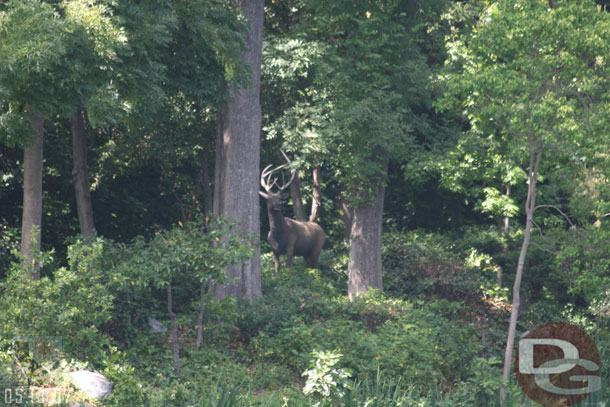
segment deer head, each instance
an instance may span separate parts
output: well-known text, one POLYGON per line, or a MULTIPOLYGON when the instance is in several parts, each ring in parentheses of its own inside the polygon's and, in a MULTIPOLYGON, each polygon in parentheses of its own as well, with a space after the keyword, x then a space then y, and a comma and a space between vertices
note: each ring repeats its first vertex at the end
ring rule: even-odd
POLYGON ((288 182, 285 182, 285 177, 283 172, 281 173, 282 181, 281 185, 278 184, 278 177, 273 174, 282 169, 292 162, 285 153, 281 151, 284 157, 288 162, 275 168, 269 165, 262 170, 260 181, 265 192, 259 191, 260 195, 267 200, 268 208, 275 211, 279 211, 281 208, 281 200, 288 196, 286 190, 294 179, 296 174, 295 170, 292 172, 291 177, 288 182), (278 188, 277 192, 272 191, 274 187, 278 188))

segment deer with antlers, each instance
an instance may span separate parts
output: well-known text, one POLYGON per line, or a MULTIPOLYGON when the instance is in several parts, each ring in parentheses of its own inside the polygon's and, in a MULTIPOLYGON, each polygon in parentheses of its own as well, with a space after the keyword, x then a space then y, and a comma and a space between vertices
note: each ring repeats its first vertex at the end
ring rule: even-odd
POLYGON ((317 268, 319 256, 325 241, 326 236, 322 228, 316 222, 303 222, 282 216, 280 201, 288 196, 287 189, 295 176, 294 170, 287 184, 282 172, 282 185, 278 185, 278 177, 273 174, 287 166, 291 162, 287 155, 282 151, 287 163, 273 169, 271 164, 262 171, 260 181, 265 192, 259 191, 260 195, 266 199, 270 230, 268 236, 268 241, 272 248, 276 274, 280 269, 280 254, 286 254, 286 266, 290 267, 294 256, 303 256, 309 268, 317 268), (278 191, 274 192, 273 187, 277 187, 278 191))

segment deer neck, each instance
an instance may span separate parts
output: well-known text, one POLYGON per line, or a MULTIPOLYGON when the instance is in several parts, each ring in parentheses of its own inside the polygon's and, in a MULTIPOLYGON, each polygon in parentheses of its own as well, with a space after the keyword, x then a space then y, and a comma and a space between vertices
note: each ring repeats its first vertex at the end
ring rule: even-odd
POLYGON ((281 212, 281 210, 274 210, 268 207, 268 215, 270 226, 271 231, 284 231, 287 227, 286 221, 281 212))

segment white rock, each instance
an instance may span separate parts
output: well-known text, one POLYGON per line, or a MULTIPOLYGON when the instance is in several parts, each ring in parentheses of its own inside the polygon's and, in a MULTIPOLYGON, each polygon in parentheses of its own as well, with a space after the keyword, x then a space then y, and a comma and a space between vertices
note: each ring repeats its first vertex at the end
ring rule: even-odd
POLYGON ((148 321, 148 322, 151 328, 150 332, 157 333, 164 333, 168 331, 168 329, 159 321, 149 316, 148 321))
POLYGON ((71 378, 76 387, 91 397, 96 398, 102 398, 110 395, 112 390, 112 384, 106 377, 99 373, 85 370, 78 370, 70 373, 71 378))

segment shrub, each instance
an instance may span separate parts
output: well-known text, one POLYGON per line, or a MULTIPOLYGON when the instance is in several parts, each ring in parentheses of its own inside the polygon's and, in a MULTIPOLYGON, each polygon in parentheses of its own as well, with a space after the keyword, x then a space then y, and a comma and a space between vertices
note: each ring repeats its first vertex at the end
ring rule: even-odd
POLYGON ((401 298, 426 297, 436 295, 451 298, 465 298, 479 287, 480 283, 478 276, 462 266, 458 257, 449 251, 453 245, 444 238, 436 235, 413 232, 408 234, 390 233, 384 234, 383 245, 384 289, 393 296, 401 298))
MULTIPOLYGON (((113 297, 106 284, 106 276, 98 269, 87 267, 101 254, 101 246, 94 242, 86 251, 80 243, 69 248, 68 267, 57 269, 52 278, 44 277, 37 281, 31 280, 31 270, 15 263, 2 285, 0 324, 4 337, 15 339, 19 338, 36 340, 41 345, 58 345, 67 356, 85 361, 95 362, 104 351, 109 342, 107 337, 99 332, 99 327, 111 318, 113 297)), ((43 254, 39 260, 43 263, 50 258, 50 254, 43 254)), ((30 357, 21 353, 20 357, 28 359, 30 357)))

